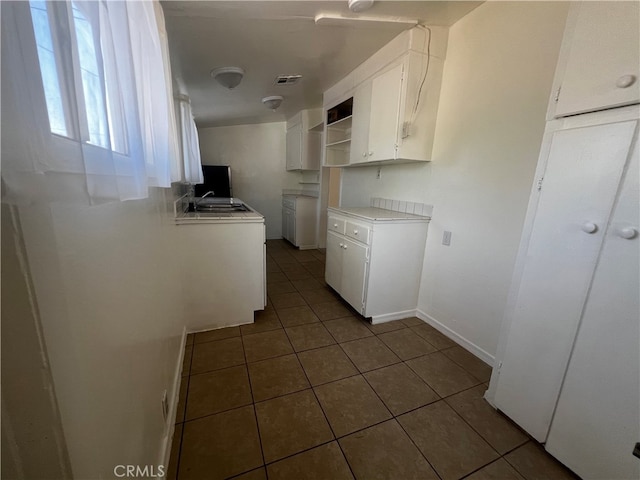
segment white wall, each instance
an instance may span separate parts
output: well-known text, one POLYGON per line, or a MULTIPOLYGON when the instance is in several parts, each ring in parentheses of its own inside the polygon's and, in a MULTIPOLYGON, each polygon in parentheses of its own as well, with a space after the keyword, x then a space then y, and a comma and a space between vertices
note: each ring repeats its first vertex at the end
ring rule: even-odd
POLYGON ((345 169, 343 173, 342 205, 368 205, 372 196, 428 203, 435 206, 429 229, 419 303, 420 312, 458 335, 487 360, 491 360, 496 351, 498 336, 544 127, 546 110, 568 8, 567 3, 547 2, 486 2, 451 27, 436 129, 433 160, 430 164, 389 166, 382 167, 382 180, 375 180, 376 168, 345 169), (452 231, 451 247, 441 246, 443 230, 452 231))
POLYGON ((233 196, 239 197, 265 216, 267 238, 282 238, 281 194, 283 189, 299 187, 300 173, 286 172, 286 122, 276 122, 272 123, 206 128, 198 129, 202 161, 203 165, 230 165, 232 169, 233 196))
POLYGON ((183 318, 181 286, 178 280, 175 229, 168 207, 173 197, 168 189, 151 189, 151 199, 111 203, 92 207, 56 203, 20 207, 20 218, 60 412, 74 478, 113 478, 113 467, 120 464, 158 465, 167 431, 162 415, 161 398, 163 390, 168 389, 170 400, 181 347, 183 318))

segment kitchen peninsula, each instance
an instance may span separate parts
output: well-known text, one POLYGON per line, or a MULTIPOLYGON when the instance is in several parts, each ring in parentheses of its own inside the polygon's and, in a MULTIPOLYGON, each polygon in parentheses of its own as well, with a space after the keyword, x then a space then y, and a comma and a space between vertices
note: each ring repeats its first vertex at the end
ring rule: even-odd
POLYGON ((266 302, 265 258, 265 217, 237 198, 228 200, 247 208, 240 211, 188 211, 188 198, 184 196, 174 202, 175 222, 177 227, 183 265, 181 282, 190 316, 187 320, 187 331, 198 331, 254 322, 254 311, 264 309, 266 302))

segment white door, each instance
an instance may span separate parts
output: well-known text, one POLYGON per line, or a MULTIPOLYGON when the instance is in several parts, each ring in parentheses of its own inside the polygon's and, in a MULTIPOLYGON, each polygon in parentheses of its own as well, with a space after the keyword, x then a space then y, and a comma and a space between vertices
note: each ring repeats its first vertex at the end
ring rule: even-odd
POLYGON ((617 106, 628 105, 640 101, 640 91, 638 81, 640 66, 640 3, 636 1, 594 2, 585 1, 576 3, 575 26, 556 108, 555 116, 563 116, 617 106))
POLYGON ((327 235, 326 254, 325 279, 326 283, 339 293, 341 289, 342 273, 343 251, 344 240, 341 236, 329 231, 327 235))
POLYGON ((369 136, 369 149, 367 153, 369 161, 396 159, 396 146, 398 142, 398 134, 403 74, 403 63, 373 79, 372 85, 369 136))
POLYGON ((633 445, 640 440, 640 370, 639 239, 637 234, 640 209, 638 158, 640 154, 636 145, 621 194, 606 234, 603 247, 559 399, 546 446, 547 450, 584 479, 640 479, 640 460, 632 455, 633 445))
POLYGON ((591 280, 636 126, 636 120, 557 131, 553 137, 539 200, 511 322, 495 396, 496 405, 540 442, 545 441, 591 280))
POLYGON ((341 287, 340 294, 348 303, 360 313, 364 312, 364 294, 368 262, 368 247, 362 245, 347 239, 343 239, 343 251, 342 274, 341 287))

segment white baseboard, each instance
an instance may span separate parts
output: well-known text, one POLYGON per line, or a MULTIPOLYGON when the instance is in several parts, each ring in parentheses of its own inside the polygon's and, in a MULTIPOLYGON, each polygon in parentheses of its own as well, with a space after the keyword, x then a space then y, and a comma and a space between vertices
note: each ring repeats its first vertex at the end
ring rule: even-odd
POLYGON ((177 409, 179 398, 180 386, 182 378, 182 370, 184 358, 187 335, 186 327, 183 327, 181 346, 174 374, 173 385, 173 392, 172 390, 170 405, 165 426, 165 434, 162 441, 160 453, 160 460, 158 464, 164 466, 164 471, 167 472, 171 451, 172 443, 175 427, 175 422, 177 414, 177 409))
POLYGON ((493 366, 495 361, 495 357, 464 337, 459 334, 429 315, 418 309, 415 315, 416 316, 427 323, 458 344, 491 366, 493 366))
POLYGON ((408 311, 395 312, 371 317, 371 322, 373 325, 377 324, 384 323, 396 320, 405 319, 416 315, 416 310, 406 310, 408 311))
MULTIPOLYGON (((221 329, 225 328, 229 328, 238 326, 254 324, 253 320, 252 322, 246 322, 234 324, 219 326, 221 325, 214 325, 207 327, 198 327, 195 329, 191 329, 186 333, 192 334, 204 332, 221 329)), ((186 342, 186 336, 185 339, 186 342)))

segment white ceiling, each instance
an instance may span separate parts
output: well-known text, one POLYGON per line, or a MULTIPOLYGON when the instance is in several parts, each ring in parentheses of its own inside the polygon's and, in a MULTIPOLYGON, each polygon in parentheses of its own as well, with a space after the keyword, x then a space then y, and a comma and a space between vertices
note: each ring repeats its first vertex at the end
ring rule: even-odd
MULTIPOLYGON (((406 26, 367 24, 367 28, 315 25, 314 18, 319 12, 354 17, 347 7, 347 0, 339 1, 243 1, 163 1, 171 54, 172 68, 178 82, 189 94, 197 123, 199 127, 283 121, 301 109, 322 106, 322 92, 334 84, 402 31, 406 26), (230 91, 219 85, 210 75, 211 69, 223 66, 239 66, 245 70, 245 77, 237 88, 230 91), (270 95, 283 95, 283 105, 274 113, 261 104, 261 98, 270 95), (303 74, 302 80, 294 86, 275 85, 275 77, 280 74, 303 74)), ((378 1, 370 9, 360 14, 369 17, 390 17, 414 19, 426 25, 450 26, 481 3, 477 1, 378 1)))

